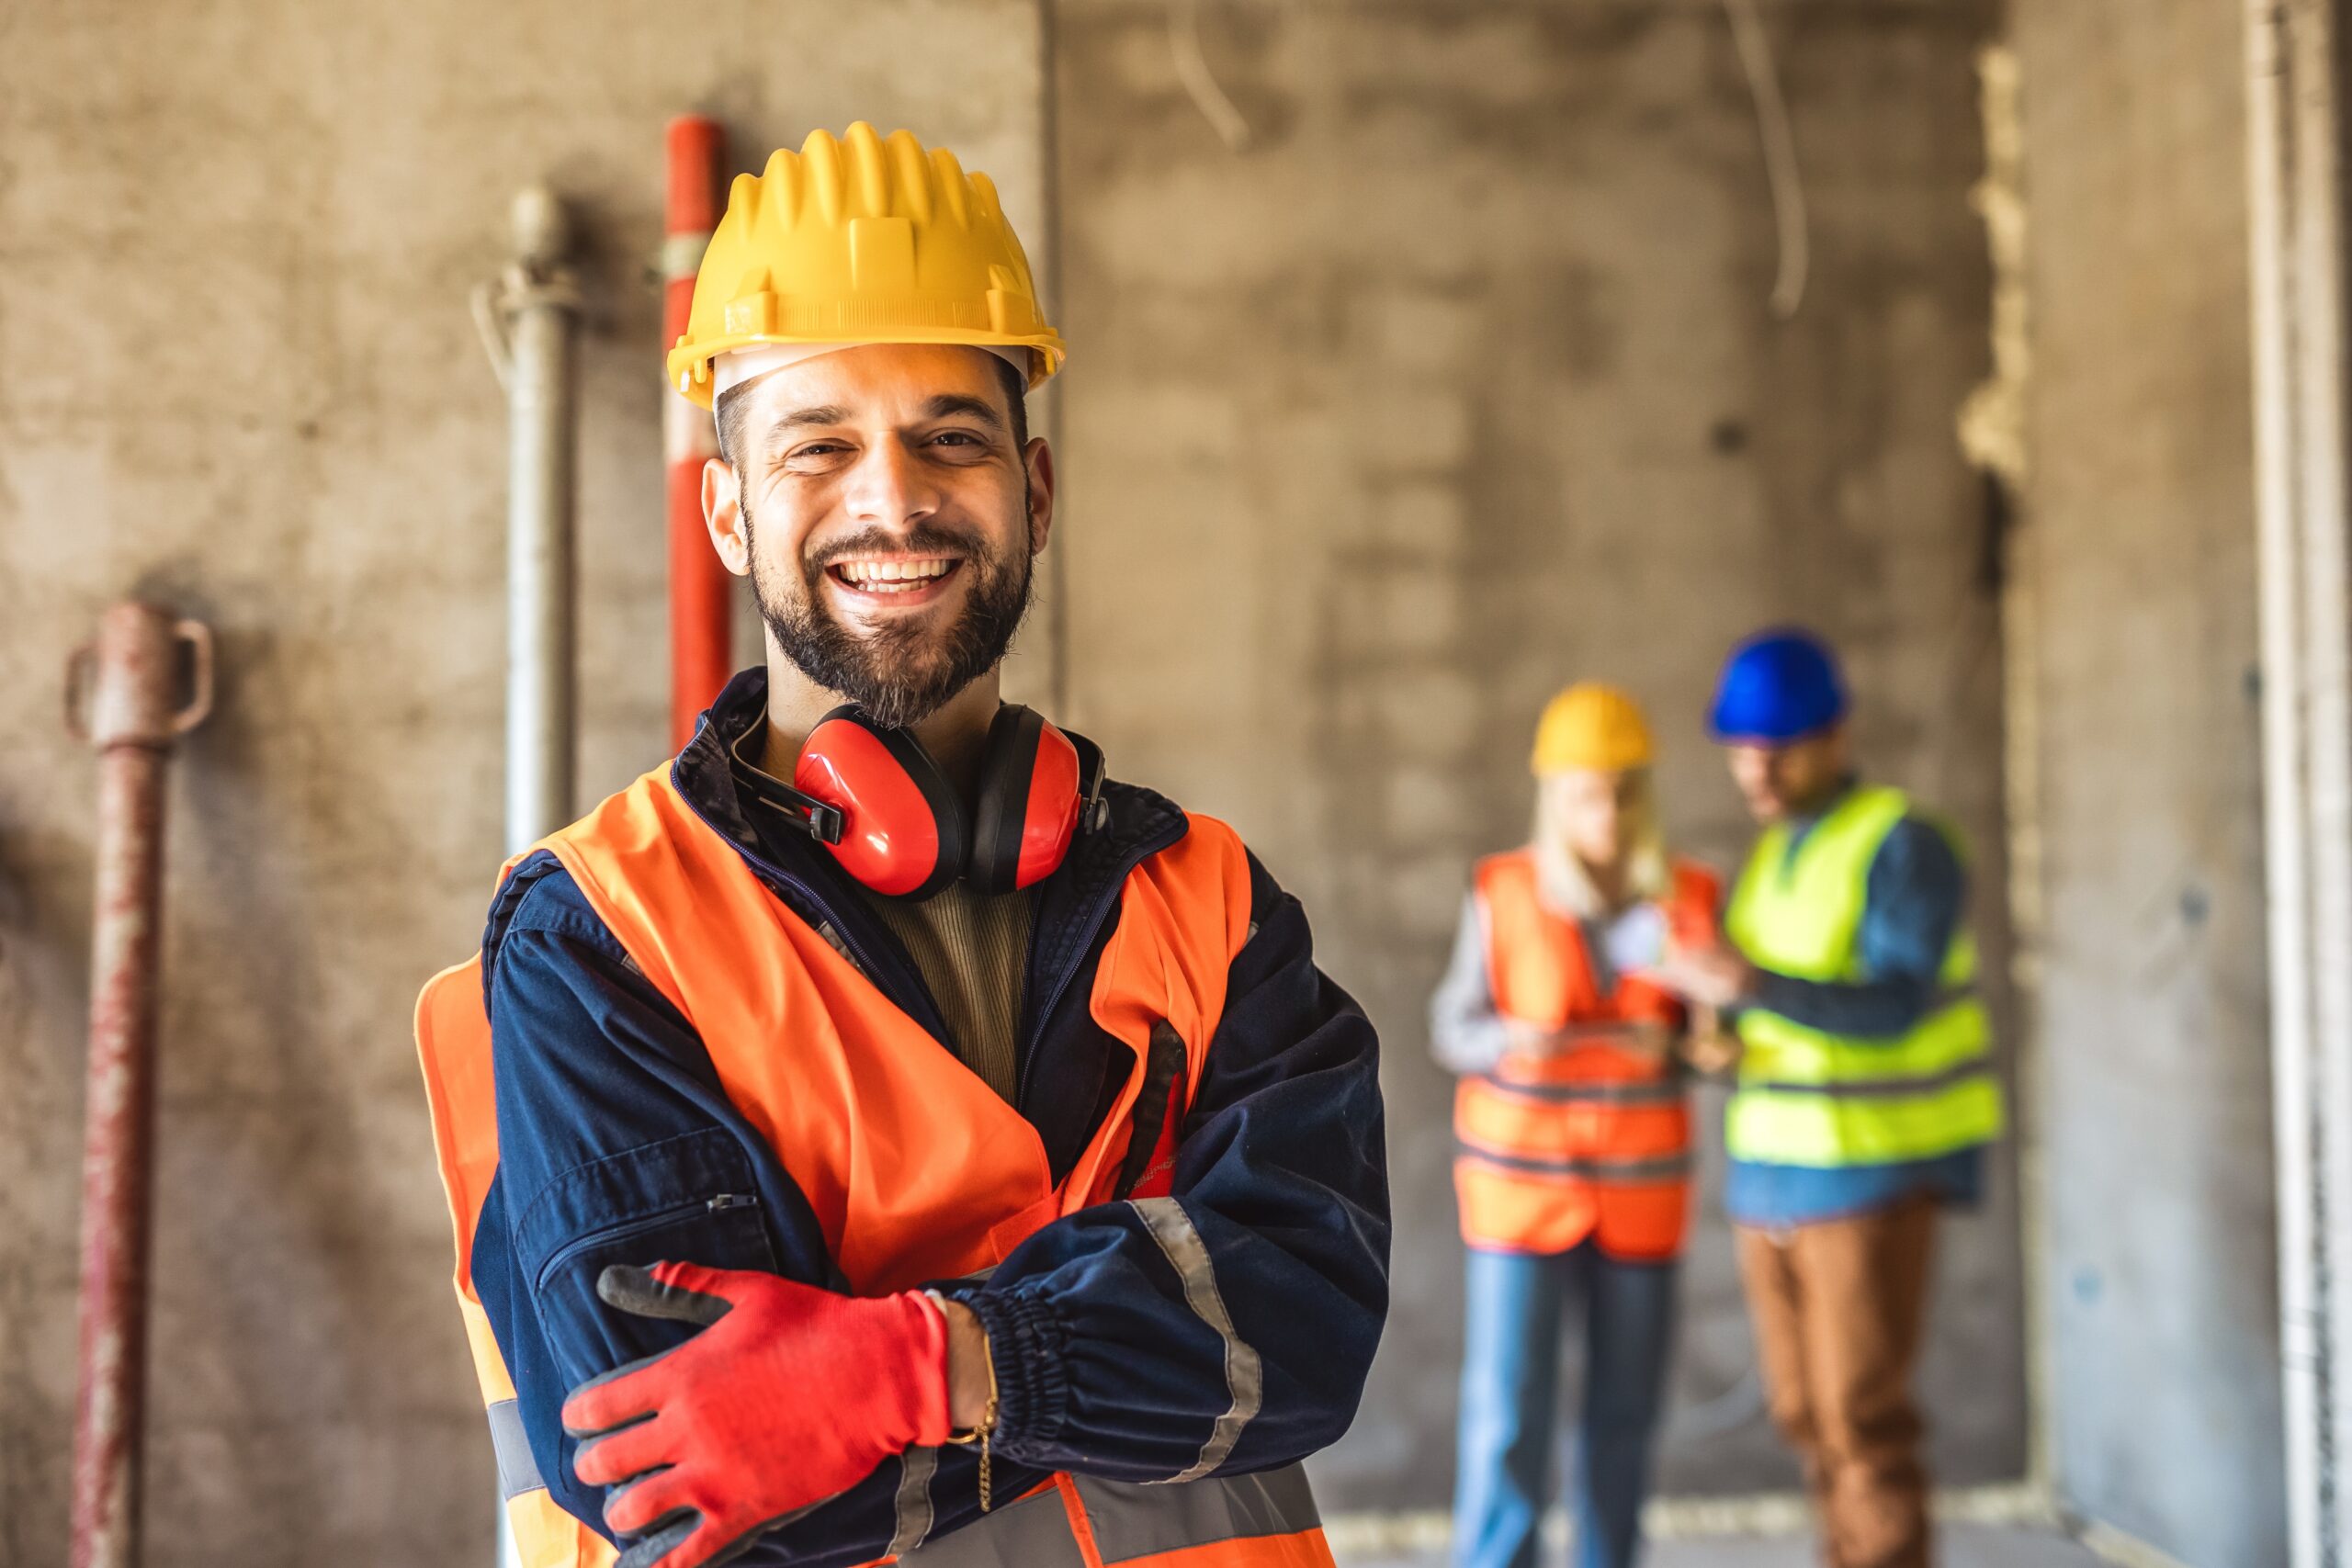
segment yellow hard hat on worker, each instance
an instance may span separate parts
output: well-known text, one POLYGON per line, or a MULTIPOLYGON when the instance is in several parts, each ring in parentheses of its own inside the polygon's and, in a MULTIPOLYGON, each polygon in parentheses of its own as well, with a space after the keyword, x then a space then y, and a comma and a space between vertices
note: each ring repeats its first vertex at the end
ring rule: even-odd
POLYGON ((1584 682, 1568 686, 1549 702, 1538 724, 1531 768, 1537 775, 1577 769, 1620 771, 1650 765, 1655 755, 1651 733, 1638 703, 1622 689, 1600 682, 1584 682))
POLYGON ((798 153, 777 150, 760 176, 738 175, 697 274, 687 329, 667 355, 668 377, 683 395, 708 409, 718 385, 712 363, 722 355, 756 348, 901 344, 967 344, 1025 364, 1028 387, 1038 386, 1058 369, 1066 355, 1061 337, 1041 314, 1030 266, 988 175, 966 172, 950 151, 925 148, 906 130, 883 137, 861 120, 838 140, 823 130, 810 133, 798 153))

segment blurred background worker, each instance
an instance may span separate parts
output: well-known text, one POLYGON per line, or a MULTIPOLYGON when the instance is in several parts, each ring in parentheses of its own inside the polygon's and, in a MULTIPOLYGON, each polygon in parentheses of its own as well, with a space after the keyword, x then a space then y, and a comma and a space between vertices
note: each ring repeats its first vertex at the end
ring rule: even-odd
POLYGON ((1635 973, 1657 964, 1669 945, 1712 942, 1719 888, 1711 872, 1668 857, 1652 788, 1653 741, 1640 708, 1621 690, 1583 682, 1558 694, 1541 717, 1532 762, 1538 783, 1533 842, 1480 863, 1431 1011, 1434 1052, 1461 1079, 1456 1100, 1456 1182, 1463 1235, 1470 1249, 1454 1535, 1456 1562, 1465 1568, 1522 1568, 1534 1562, 1551 1470, 1563 1309, 1573 1293, 1587 1310, 1585 1399, 1571 1497, 1581 1568, 1624 1568, 1634 1561, 1674 1320, 1676 1269, 1689 1210, 1690 1113, 1673 1048, 1687 1021, 1683 1004, 1635 973))
POLYGON ((1735 650, 1722 674, 1710 721, 1743 797, 1764 829, 1734 893, 1725 925, 1738 953, 1704 949, 1673 954, 1662 974, 1695 1002, 1735 1009, 1743 1052, 1726 1126, 1727 1201, 1775 1422, 1803 1457, 1832 1568, 1918 1568, 1928 1562, 1928 1483, 1909 1383, 1921 1338, 1938 1208, 1979 1198, 1984 1146, 2001 1133, 2003 1113, 1984 1011, 1974 992, 1975 946, 1963 926, 1965 875, 1952 829, 1918 814, 1903 791, 1860 782, 1849 759, 1847 689, 1831 649, 1804 631, 1779 629, 1758 634, 1735 650))

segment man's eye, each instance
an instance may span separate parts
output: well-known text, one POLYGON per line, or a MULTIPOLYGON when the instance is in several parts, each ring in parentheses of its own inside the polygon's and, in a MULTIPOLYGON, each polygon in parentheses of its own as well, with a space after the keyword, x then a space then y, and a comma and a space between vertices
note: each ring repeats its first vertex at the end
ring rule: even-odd
POLYGON ((793 449, 788 457, 795 460, 802 458, 831 456, 847 449, 840 444, 820 442, 808 444, 793 449))
POLYGON ((960 431, 941 432, 934 439, 936 443, 972 446, 984 446, 983 442, 971 433, 960 431))

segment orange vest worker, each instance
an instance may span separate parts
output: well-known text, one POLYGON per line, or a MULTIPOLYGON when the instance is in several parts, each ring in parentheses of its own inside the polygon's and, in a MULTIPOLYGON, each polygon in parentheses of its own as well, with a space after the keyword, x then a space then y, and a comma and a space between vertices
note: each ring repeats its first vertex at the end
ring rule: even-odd
MULTIPOLYGON (((1533 852, 1522 849, 1482 862, 1475 880, 1492 993, 1500 1015, 1577 1036, 1577 1043, 1549 1057, 1508 1054, 1491 1073, 1464 1077, 1457 1089, 1455 1181, 1464 1238, 1473 1247, 1538 1253, 1564 1253, 1591 1235, 1609 1256, 1628 1260, 1663 1260, 1679 1253, 1690 1206, 1690 1121, 1685 1090, 1659 1036, 1683 1021, 1679 1001, 1633 976, 1602 993, 1579 925, 1542 905, 1533 852)), ((1712 872, 1678 861, 1664 910, 1675 940, 1694 944, 1713 940, 1719 888, 1712 872)))

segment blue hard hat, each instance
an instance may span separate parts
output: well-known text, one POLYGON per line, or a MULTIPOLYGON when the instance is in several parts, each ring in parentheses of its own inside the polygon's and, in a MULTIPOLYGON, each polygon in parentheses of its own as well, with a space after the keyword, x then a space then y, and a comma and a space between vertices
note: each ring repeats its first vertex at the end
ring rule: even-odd
POLYGON ((1709 717, 1710 731, 1719 742, 1758 741, 1776 744, 1794 740, 1829 728, 1847 716, 1849 695, 1834 653, 1821 638, 1800 628, 1780 626, 1755 634, 1736 648, 1724 667, 1709 717))

